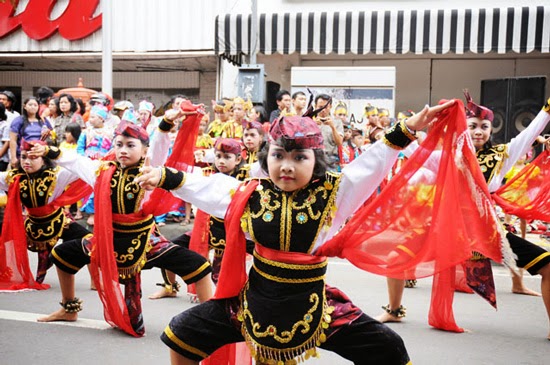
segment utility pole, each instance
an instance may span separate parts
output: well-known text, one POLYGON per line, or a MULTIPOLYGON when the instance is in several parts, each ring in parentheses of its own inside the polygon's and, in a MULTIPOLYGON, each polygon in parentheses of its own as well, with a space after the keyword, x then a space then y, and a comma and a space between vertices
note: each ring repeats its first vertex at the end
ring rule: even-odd
POLYGON ((112 50, 112 0, 101 0, 102 20, 102 91, 112 97, 113 87, 112 77, 113 73, 112 50))

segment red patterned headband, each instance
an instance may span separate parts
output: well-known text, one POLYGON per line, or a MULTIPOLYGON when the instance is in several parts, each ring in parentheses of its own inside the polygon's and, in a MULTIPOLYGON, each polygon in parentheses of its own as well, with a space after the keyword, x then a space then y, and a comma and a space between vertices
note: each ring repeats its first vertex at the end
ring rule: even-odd
POLYGON ((493 112, 489 109, 483 106, 474 103, 468 91, 469 90, 464 90, 464 94, 467 102, 466 109, 466 117, 471 118, 476 117, 482 120, 488 120, 493 123, 494 117, 493 112))
POLYGON ((320 149, 324 148, 323 137, 317 124, 309 117, 290 116, 280 118, 273 123, 269 133, 269 140, 273 143, 278 143, 279 139, 292 140, 296 146, 293 148, 306 149, 320 149))
POLYGON ((145 129, 138 125, 125 121, 121 121, 115 131, 115 136, 121 135, 127 137, 135 138, 138 139, 145 144, 149 144, 149 136, 145 129))
POLYGON ((244 129, 256 129, 261 132, 263 131, 263 129, 262 124, 256 121, 248 121, 243 124, 244 129))
POLYGON ((219 138, 216 142, 214 147, 215 151, 220 151, 224 153, 232 153, 237 155, 241 155, 242 147, 239 141, 234 139, 226 138, 219 138))
POLYGON ((45 141, 39 140, 27 141, 24 139, 22 139, 20 145, 21 152, 22 151, 30 151, 34 145, 40 145, 47 146, 47 144, 45 141))

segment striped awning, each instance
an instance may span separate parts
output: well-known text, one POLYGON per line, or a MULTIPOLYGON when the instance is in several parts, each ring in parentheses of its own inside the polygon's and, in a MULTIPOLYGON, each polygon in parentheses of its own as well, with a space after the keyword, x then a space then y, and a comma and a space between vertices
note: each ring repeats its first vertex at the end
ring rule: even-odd
MULTIPOLYGON (((550 53, 550 6, 537 6, 535 7, 427 10, 363 11, 356 12, 260 14, 258 18, 258 33, 257 52, 263 54, 339 54, 415 54, 444 54, 448 53, 463 54, 469 52, 480 54, 491 53, 529 53, 534 51, 550 53)), ((215 53, 225 57, 232 57, 251 54, 251 14, 241 15, 226 14, 217 16, 215 34, 215 53)))

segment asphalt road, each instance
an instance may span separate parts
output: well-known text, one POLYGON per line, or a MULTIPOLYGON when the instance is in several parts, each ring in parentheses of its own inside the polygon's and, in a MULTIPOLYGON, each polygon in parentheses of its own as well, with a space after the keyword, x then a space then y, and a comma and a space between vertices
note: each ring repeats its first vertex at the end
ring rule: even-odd
MULTIPOLYGON (((147 335, 141 338, 133 338, 108 326, 103 319, 101 304, 96 293, 89 289, 90 279, 86 269, 76 275, 77 296, 85 300, 79 321, 72 323, 36 323, 36 318, 59 308, 60 292, 55 271, 51 268, 45 281, 53 287, 46 291, 32 291, 21 293, 0 293, 0 365, 25 364, 89 365, 134 364, 169 364, 168 348, 158 338, 172 316, 192 306, 184 290, 177 298, 150 300, 146 297, 159 289, 154 285, 161 280, 160 270, 154 269, 143 273, 143 309, 147 335)), ((470 331, 462 334, 443 332, 429 327, 427 321, 432 279, 421 279, 415 289, 406 289, 404 303, 408 310, 403 323, 389 325, 403 337, 414 364, 523 364, 527 365, 550 364, 550 343, 547 339, 549 324, 541 298, 518 295, 510 293, 511 282, 507 270, 500 266, 495 266, 495 277, 499 310, 496 311, 476 295, 456 293, 454 306, 457 323, 470 331)), ((367 313, 374 316, 381 313, 380 306, 387 303, 385 278, 363 272, 343 260, 333 259, 329 265, 327 283, 340 288, 360 307, 367 313)), ((320 358, 305 363, 326 365, 350 364, 332 353, 323 351, 320 358)), ((163 230, 168 238, 181 233, 181 227, 170 223, 163 230)), ((531 277, 527 274, 524 281, 531 288, 540 290, 540 277, 531 277)), ((31 254, 31 268, 36 268, 36 256, 31 254)))

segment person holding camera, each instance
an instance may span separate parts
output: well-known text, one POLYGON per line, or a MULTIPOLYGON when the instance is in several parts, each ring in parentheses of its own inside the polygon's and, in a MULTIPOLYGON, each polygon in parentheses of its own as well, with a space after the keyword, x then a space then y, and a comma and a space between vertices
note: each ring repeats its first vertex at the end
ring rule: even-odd
POLYGON ((342 120, 331 116, 332 98, 326 94, 320 94, 315 97, 314 103, 315 105, 315 110, 322 109, 317 115, 316 119, 315 119, 321 131, 324 140, 325 152, 326 155, 330 164, 329 170, 336 171, 339 163, 338 147, 342 145, 344 133, 342 120))

